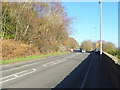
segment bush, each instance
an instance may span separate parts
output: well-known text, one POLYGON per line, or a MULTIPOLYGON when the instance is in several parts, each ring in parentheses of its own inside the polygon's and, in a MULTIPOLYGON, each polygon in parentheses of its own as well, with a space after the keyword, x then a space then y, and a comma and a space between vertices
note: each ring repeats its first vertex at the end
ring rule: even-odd
POLYGON ((27 56, 40 54, 39 50, 37 49, 38 48, 32 45, 31 46, 27 44, 21 43, 19 43, 11 39, 4 39, 2 42, 2 52, 3 60, 13 59, 14 58, 23 57, 27 56))
POLYGON ((120 60, 120 50, 115 50, 117 51, 109 51, 108 53, 119 58, 120 60))

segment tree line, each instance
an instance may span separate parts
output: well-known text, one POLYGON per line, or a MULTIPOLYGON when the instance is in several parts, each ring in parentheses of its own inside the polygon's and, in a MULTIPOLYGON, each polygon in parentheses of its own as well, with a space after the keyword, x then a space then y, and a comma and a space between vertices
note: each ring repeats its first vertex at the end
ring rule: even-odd
POLYGON ((76 40, 70 37, 69 36, 70 25, 72 22, 71 18, 69 17, 68 16, 64 9, 64 6, 59 2, 2 2, 2 29, 1 34, 4 40, 5 39, 11 39, 20 43, 30 44, 34 44, 38 48, 41 53, 48 53, 52 51, 57 51, 61 48, 65 47, 65 49, 70 48, 74 48, 78 45, 77 44, 76 40))
MULTIPOLYGON (((82 42, 80 48, 83 49, 87 49, 85 50, 89 51, 97 49, 100 50, 100 41, 94 42, 90 40, 86 40, 82 42)), ((111 42, 107 42, 103 40, 102 43, 102 47, 103 51, 108 52, 114 51, 117 50, 116 46, 114 46, 116 45, 111 42)))
MULTIPOLYGON (((108 53, 114 56, 115 56, 120 59, 120 49, 119 49, 115 46, 116 45, 111 42, 107 42, 103 40, 102 43, 102 47, 103 51, 108 53)), ((100 41, 94 42, 90 40, 86 40, 82 42, 80 46, 80 49, 85 49, 87 51, 91 51, 96 49, 100 50, 100 41)))

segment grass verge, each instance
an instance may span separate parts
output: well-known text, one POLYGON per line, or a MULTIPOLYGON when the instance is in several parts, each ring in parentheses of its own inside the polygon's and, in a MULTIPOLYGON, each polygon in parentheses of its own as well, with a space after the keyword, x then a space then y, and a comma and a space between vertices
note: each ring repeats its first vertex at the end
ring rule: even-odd
POLYGON ((45 57, 52 56, 56 56, 60 54, 70 53, 68 52, 58 52, 56 53, 51 54, 39 55, 35 55, 29 56, 18 58, 7 60, 2 60, 0 61, 0 65, 8 64, 20 62, 24 61, 33 60, 45 57))

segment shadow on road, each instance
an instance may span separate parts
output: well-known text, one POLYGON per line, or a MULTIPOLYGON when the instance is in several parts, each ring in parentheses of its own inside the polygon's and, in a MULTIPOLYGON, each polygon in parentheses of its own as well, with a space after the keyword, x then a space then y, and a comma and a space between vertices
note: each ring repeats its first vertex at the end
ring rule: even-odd
POLYGON ((100 56, 98 51, 97 53, 92 52, 83 62, 82 60, 82 63, 77 66, 65 79, 64 77, 64 80, 59 83, 54 89, 59 88, 82 88, 80 87, 85 88, 112 88, 114 87, 113 84, 110 74, 106 68, 106 65, 108 64, 104 64, 101 62, 105 61, 104 63, 107 61, 104 59, 100 60, 100 56), (86 75, 87 75, 87 79, 85 80, 86 75), (84 87, 83 85, 83 81, 85 81, 84 83, 84 87), (89 69, 89 73, 88 71, 89 69))
MULTIPOLYGON (((62 82, 58 84, 55 88, 77 88, 81 86, 79 85, 81 85, 87 70, 90 62, 90 60, 92 56, 92 54, 91 54, 83 61, 82 62, 82 63, 73 70, 62 82)), ((75 52, 77 52, 76 50, 75 52)))

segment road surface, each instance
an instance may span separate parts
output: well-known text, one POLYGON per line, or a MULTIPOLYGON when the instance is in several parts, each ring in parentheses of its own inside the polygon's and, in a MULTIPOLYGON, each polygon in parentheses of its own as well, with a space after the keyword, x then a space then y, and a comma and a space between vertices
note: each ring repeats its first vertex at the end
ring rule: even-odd
POLYGON ((16 64, 12 64, 5 66, 3 66, 2 74, 2 78, 0 78, 0 83, 1 83, 3 88, 112 88, 113 86, 113 84, 111 78, 105 68, 105 66, 103 67, 100 60, 99 54, 97 53, 91 52, 93 53, 86 53, 75 52, 66 54, 63 55, 53 56, 41 59, 30 61, 20 63, 16 64))
POLYGON ((90 53, 81 53, 77 52, 75 53, 70 53, 62 55, 49 57, 48 58, 44 58, 39 60, 29 61, 16 64, 12 64, 8 65, 2 67, 2 78, 0 78, 0 83, 1 83, 3 88, 53 88, 58 84, 78 66, 89 54, 90 53))

